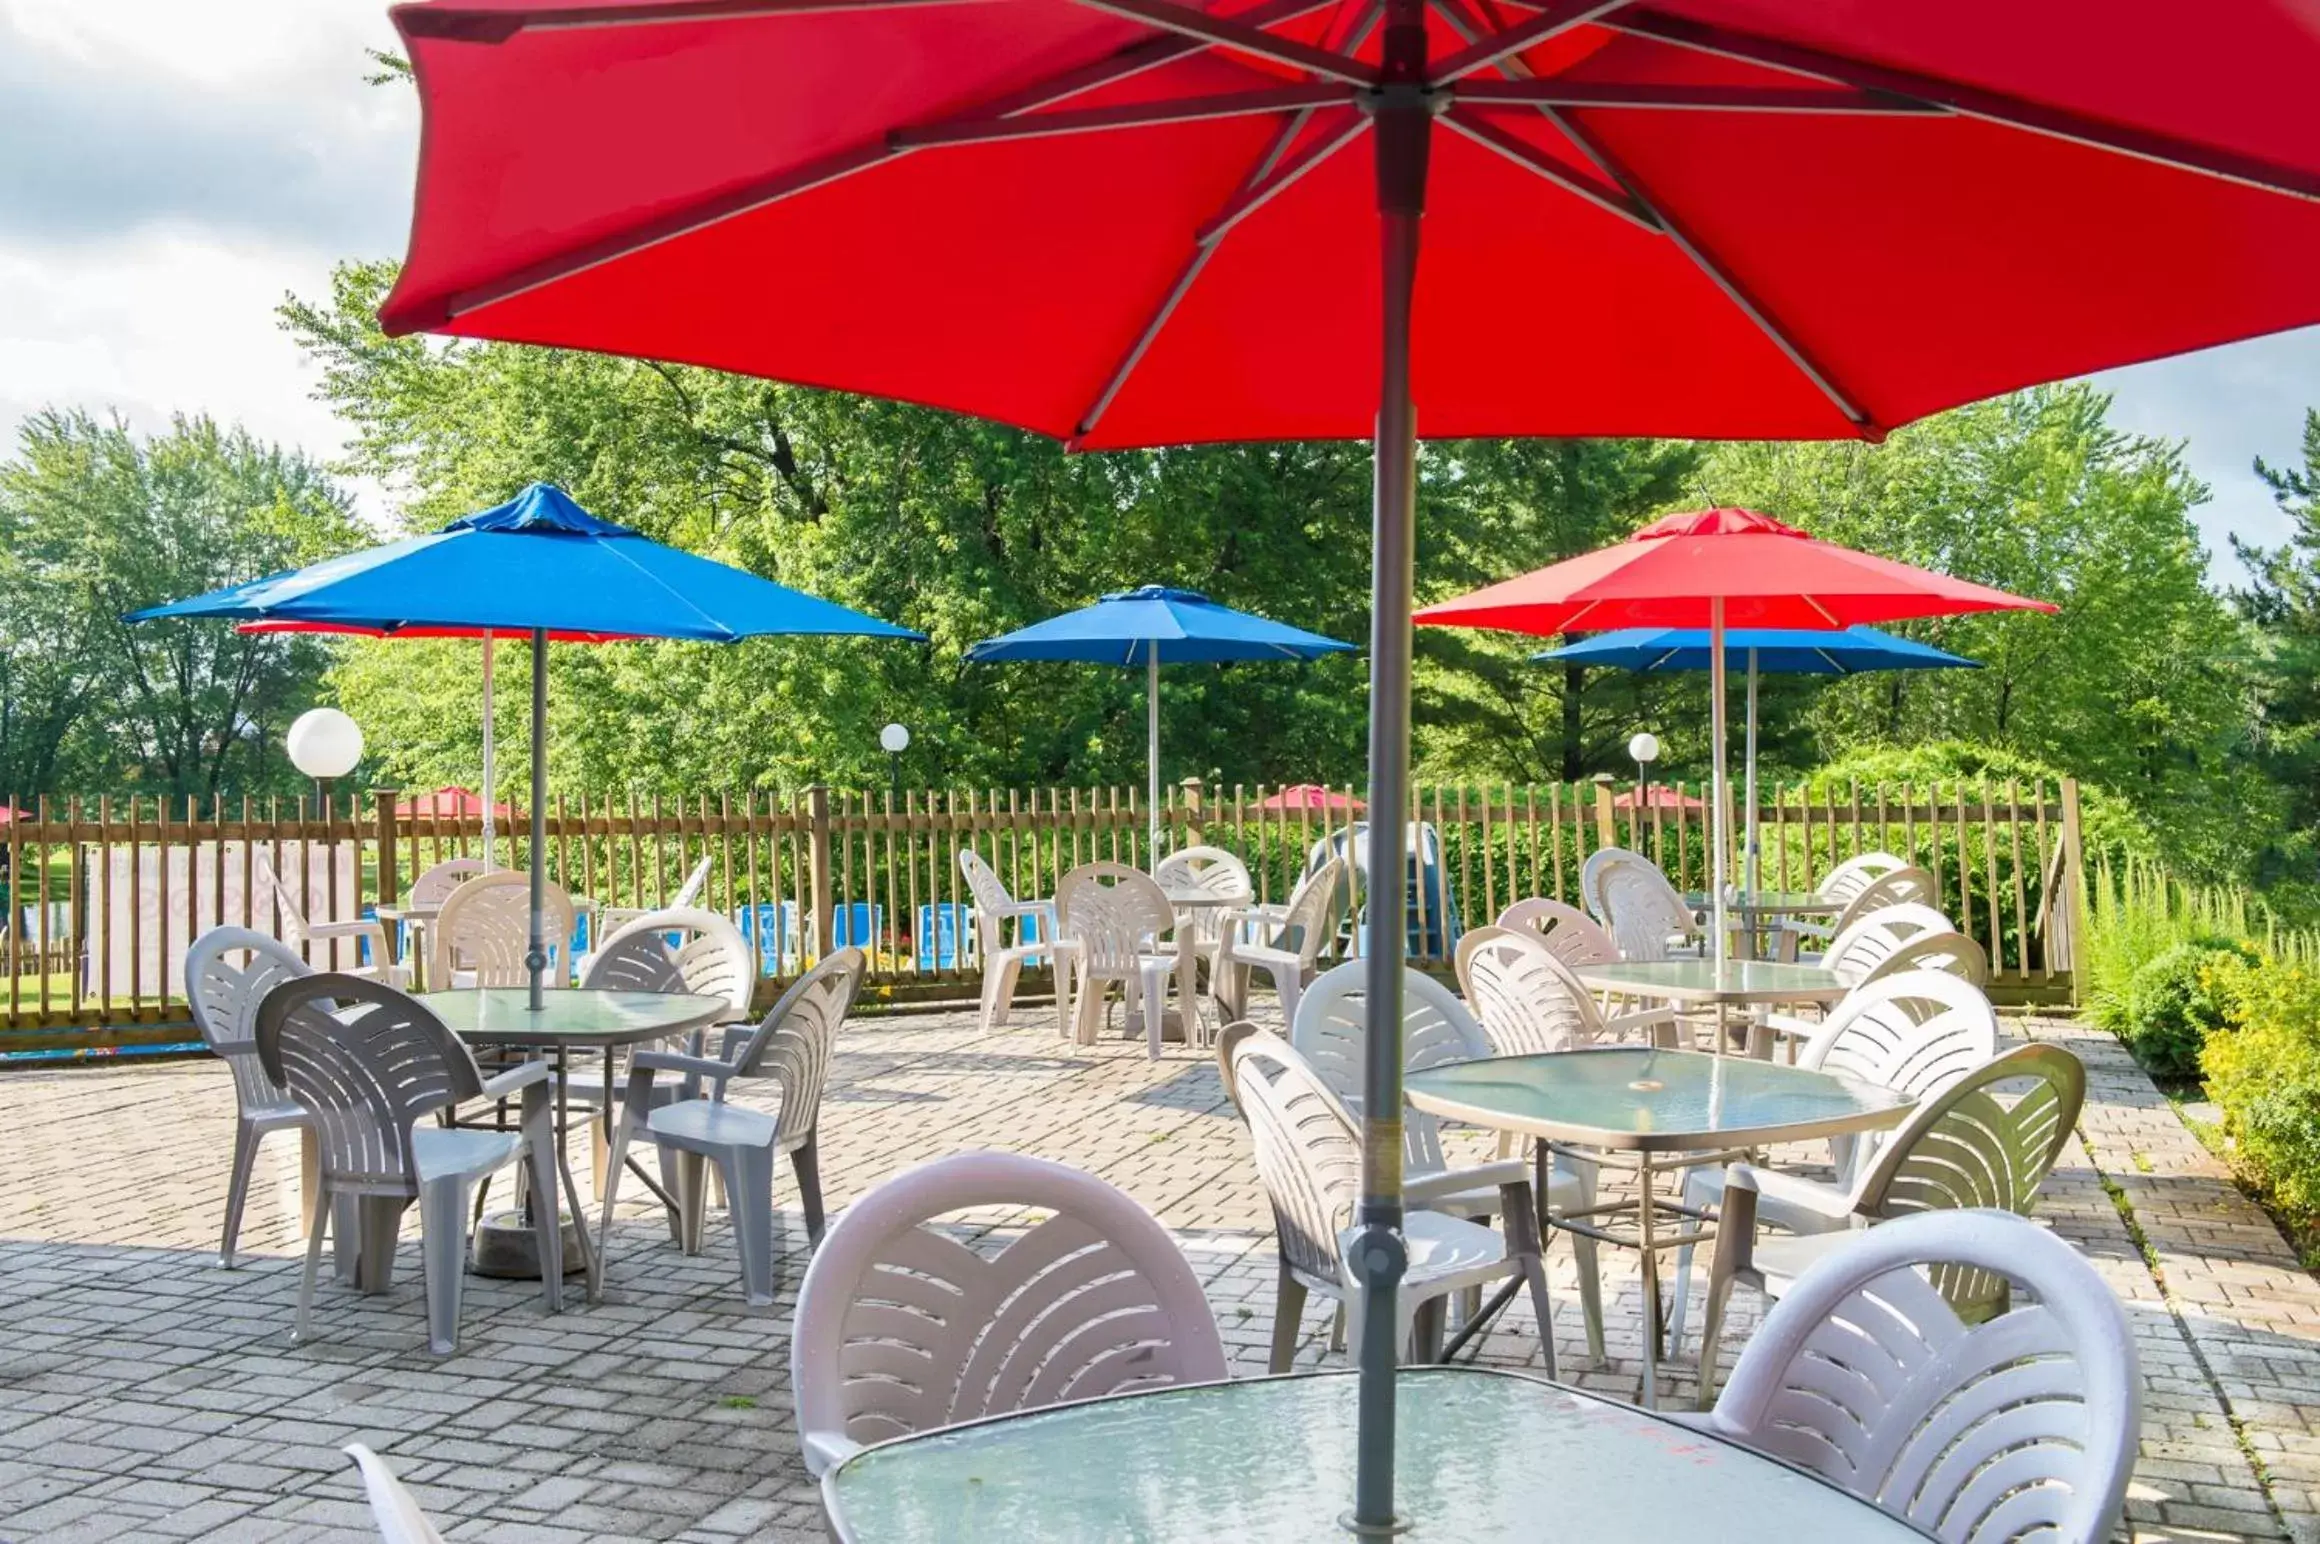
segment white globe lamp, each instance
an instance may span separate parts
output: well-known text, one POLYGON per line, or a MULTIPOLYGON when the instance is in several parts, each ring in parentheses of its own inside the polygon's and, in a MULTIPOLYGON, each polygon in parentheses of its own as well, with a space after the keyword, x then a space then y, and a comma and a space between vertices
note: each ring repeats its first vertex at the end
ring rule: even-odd
POLYGON ((883 727, 880 733, 880 744, 888 754, 897 755, 907 750, 911 742, 911 734, 906 726, 898 722, 890 722, 883 727))
POLYGON ((293 721, 286 738, 286 750, 293 765, 305 775, 323 781, 343 777, 355 770, 365 746, 360 728, 349 715, 335 708, 323 707, 310 710, 293 721))
POLYGON ((1659 740, 1652 733, 1645 731, 1634 735, 1627 744, 1630 757, 1645 767, 1658 758, 1660 748, 1659 740))

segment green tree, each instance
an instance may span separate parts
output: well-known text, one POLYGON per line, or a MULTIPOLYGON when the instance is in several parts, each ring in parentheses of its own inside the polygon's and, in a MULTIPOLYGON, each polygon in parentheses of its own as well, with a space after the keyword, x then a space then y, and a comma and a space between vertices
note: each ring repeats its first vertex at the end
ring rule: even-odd
POLYGON ((324 644, 294 635, 250 635, 208 620, 127 625, 124 613, 301 564, 359 544, 363 534, 346 498, 313 463, 203 418, 179 418, 165 435, 141 440, 120 423, 49 410, 20 425, 16 456, 0 467, 0 725, 0 769, 26 794, 85 788, 207 795, 285 785, 291 779, 278 745, 289 718, 309 703, 328 654, 324 644))
POLYGON ((2272 465, 2258 458, 2255 469, 2292 525, 2288 542, 2274 548, 2233 540, 2234 550, 2253 578, 2232 597, 2261 636, 2257 668, 2258 761, 2286 801, 2290 828, 2302 839, 2266 853, 2266 878, 2311 881, 2311 846, 2320 833, 2320 410, 2307 410, 2301 447, 2302 466, 2272 465))

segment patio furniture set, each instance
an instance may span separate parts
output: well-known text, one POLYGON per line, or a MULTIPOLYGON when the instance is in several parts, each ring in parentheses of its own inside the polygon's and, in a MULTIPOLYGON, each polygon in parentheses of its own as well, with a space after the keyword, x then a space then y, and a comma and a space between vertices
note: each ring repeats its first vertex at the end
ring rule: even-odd
MULTIPOLYGON (((757 958, 730 920, 687 906, 637 914, 605 940, 543 1022, 524 1003, 522 877, 462 872, 434 910, 428 954, 439 990, 409 996, 394 975, 313 972, 287 944, 236 928, 206 934, 188 955, 197 1021, 234 1070, 242 1109, 221 1259, 229 1266, 256 1142, 273 1129, 304 1129, 321 1149, 296 1334, 309 1335, 323 1245, 335 1237, 341 1281, 383 1289, 402 1211, 420 1203, 430 1347, 452 1351, 476 1192, 510 1169, 536 1261, 576 1250, 590 1300, 600 1295, 619 1187, 633 1173, 666 1207, 679 1248, 703 1248, 712 1169, 722 1180, 748 1303, 773 1302, 773 1165, 788 1153, 815 1256, 800 1291, 793 1359, 801 1443, 838 1537, 1079 1538, 1129 1517, 1160 1538, 1231 1525, 1265 1538, 1347 1482, 1352 1378, 1287 1375, 1309 1295, 1329 1298, 1356 1344, 1365 1300, 1350 1256, 1368 1014, 1364 963, 1324 964, 1348 903, 1344 860, 1323 861, 1281 907, 1256 907, 1247 866, 1223 849, 1187 848, 1145 872, 1097 863, 1066 873, 1053 900, 1017 900, 973 851, 959 854, 981 929, 984 1028, 1004 1022, 1024 963, 1056 966, 1058 1031, 1092 1043, 1116 994, 1155 1057, 1171 990, 1186 1039, 1211 1044, 1274 1212, 1280 1258, 1270 1377, 1228 1383, 1214 1319, 1174 1240, 1125 1195, 1063 1164, 967 1153, 914 1169, 858 1200, 825 1231, 814 1153, 821 1086, 864 968, 859 950, 838 950, 748 1023, 757 958), (1239 1483, 1236 1433, 1295 1431, 1306 1450, 1286 1491, 1239 1483), (582 1222, 568 1146, 574 1115, 608 1139, 595 1229, 582 1222), (1039 1217, 991 1256, 940 1219, 986 1207, 1039 1217), (779 1087, 778 1115, 730 1102, 735 1083, 763 1076, 779 1087), (1276 987, 1285 1034, 1246 1019, 1258 977, 1276 987), (1143 1484, 1160 1473, 1210 1477, 1188 1488, 1143 1484), (656 1149, 657 1174, 631 1161, 639 1141, 656 1149), (1098 1446, 1126 1463, 1079 1463, 1098 1446)), ((2084 1077, 2067 1053, 2039 1045, 2001 1054, 1977 956, 1926 903, 1919 874, 1883 854, 1845 864, 1809 897, 1731 913, 1780 958, 1713 961, 1692 908, 1641 855, 1609 848, 1590 858, 1582 891, 1595 914, 1543 897, 1520 902, 1461 941, 1457 991, 1413 970, 1403 980, 1405 1269, 1395 1337, 1414 1366, 1403 1417, 1412 1462, 1487 1428, 1560 1453, 1554 1503, 1589 1516, 1685 1476, 1663 1505, 1694 1509, 1712 1491, 1772 1535, 1969 1538, 1994 1515, 2045 1517, 2071 1538, 2115 1515, 2133 1449, 2134 1358, 2118 1306, 2069 1249, 2022 1221, 2076 1114, 2084 1077), (1589 1357, 1604 1355, 1596 1250, 1638 1249, 1649 1308, 1642 1410, 1455 1362, 1516 1296, 1531 1303, 1548 1379, 1559 1375, 1543 1252, 1556 1234, 1573 1241, 1589 1357), (1701 1417, 1656 1414, 1658 1360, 1682 1345, 1695 1249, 1711 1250, 1698 1343, 1701 1417), (1724 1301, 1744 1284, 1778 1303, 1716 1395, 1724 1301), (1765 1165, 1772 1146, 1826 1140, 1833 1181, 1765 1165), (1825 1388, 1830 1345, 1875 1339, 1881 1361, 1825 1388), (1497 1159, 1461 1166, 1443 1137, 1456 1124, 1499 1134, 1497 1159), (1606 1201, 1599 1181, 1613 1166, 1633 1171, 1632 1194, 1606 1201), (1798 1411, 1833 1398, 1844 1412, 1803 1431, 1798 1411), (1673 1248, 1676 1280, 1664 1312, 1658 1259, 1673 1248), (1993 1370, 1999 1344, 2032 1370, 1993 1370), (1833 1004, 1815 1020, 1766 1008, 1833 1004)), ((1510 1465, 1460 1504, 1482 1530, 1543 1504, 1532 1465, 1510 1465)), ((387 1537, 435 1537, 381 1461, 358 1455, 387 1537)), ((545 1271, 543 1305, 562 1308, 562 1272, 545 1271)))

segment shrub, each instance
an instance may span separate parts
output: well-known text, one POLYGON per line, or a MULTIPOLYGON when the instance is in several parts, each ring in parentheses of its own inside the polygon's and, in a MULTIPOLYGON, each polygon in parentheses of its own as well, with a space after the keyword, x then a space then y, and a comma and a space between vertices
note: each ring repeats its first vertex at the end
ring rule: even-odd
POLYGON ((2202 1047, 2210 1034, 2224 1026, 2232 1006, 2223 977, 2226 962, 2256 965, 2262 958, 2251 944, 2213 934, 2202 934, 2180 941, 2143 960, 2120 990, 2106 994, 2095 1003, 2096 1021, 2119 1036, 2142 1065, 2157 1077, 2189 1080, 2199 1075, 2202 1047))
POLYGON ((2219 1107, 2236 1158, 2285 1209, 2306 1217, 2320 1213, 2320 979, 2304 966, 2226 960, 2216 968, 2216 982, 2227 1007, 2227 1027, 2209 1037, 2202 1058, 2210 1096, 2219 1107))

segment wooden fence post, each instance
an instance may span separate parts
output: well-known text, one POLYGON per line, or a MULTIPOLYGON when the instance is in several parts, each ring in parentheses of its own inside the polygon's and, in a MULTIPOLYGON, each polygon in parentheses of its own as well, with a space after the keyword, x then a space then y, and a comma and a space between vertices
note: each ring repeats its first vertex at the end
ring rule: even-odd
POLYGON ((1204 787, 1201 777, 1188 775, 1181 782, 1187 846, 1205 845, 1203 819, 1203 801, 1204 787))
POLYGON ((808 863, 809 905, 813 920, 816 958, 826 958, 834 951, 836 926, 833 911, 831 838, 829 792, 826 786, 818 783, 808 789, 808 863))
POLYGON ((373 789, 378 856, 377 865, 377 903, 385 907, 395 904, 399 895, 396 848, 398 843, 396 813, 397 790, 390 788, 373 789))
MULTIPOLYGON (((2079 787, 2074 777, 2061 779, 2062 824, 2061 833, 2065 870, 2063 903, 2057 915, 2062 924, 2062 963, 2070 972, 2072 1001, 2075 1006, 2083 1000, 2083 986, 2077 953, 2086 907, 2082 825, 2079 787)), ((2047 943, 2049 964, 2053 963, 2056 940, 2050 935, 2047 943)))
POLYGON ((1594 809, 1598 849, 1617 846, 1612 788, 1614 779, 1607 773, 1598 773, 1593 781, 1594 809))

